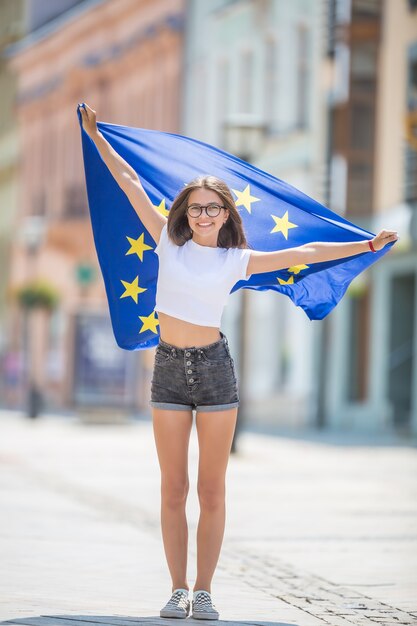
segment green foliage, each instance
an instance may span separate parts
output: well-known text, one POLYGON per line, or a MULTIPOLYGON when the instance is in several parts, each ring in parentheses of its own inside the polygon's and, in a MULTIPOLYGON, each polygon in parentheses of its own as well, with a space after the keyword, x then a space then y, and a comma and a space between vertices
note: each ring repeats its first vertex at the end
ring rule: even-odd
POLYGON ((21 306, 26 309, 41 308, 52 310, 57 306, 60 298, 59 293, 53 285, 44 280, 35 280, 25 284, 16 290, 15 294, 18 301, 21 306))

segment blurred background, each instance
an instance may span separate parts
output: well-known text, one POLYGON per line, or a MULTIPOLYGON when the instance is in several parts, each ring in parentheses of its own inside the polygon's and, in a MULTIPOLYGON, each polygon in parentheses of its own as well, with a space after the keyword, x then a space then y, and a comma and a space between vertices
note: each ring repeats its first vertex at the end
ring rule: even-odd
POLYGON ((242 402, 239 420, 255 428, 304 428, 396 433, 412 439, 417 433, 417 0, 0 0, 0 408, 24 411, 30 417, 51 413, 108 416, 109 420, 150 418, 149 401, 154 350, 128 352, 120 349, 114 340, 88 210, 76 103, 86 101, 103 121, 188 135, 225 149, 299 188, 348 220, 376 234, 381 228, 397 229, 400 239, 389 254, 354 280, 342 301, 324 320, 311 322, 300 308, 280 294, 241 290, 231 296, 222 324, 238 367, 242 402))

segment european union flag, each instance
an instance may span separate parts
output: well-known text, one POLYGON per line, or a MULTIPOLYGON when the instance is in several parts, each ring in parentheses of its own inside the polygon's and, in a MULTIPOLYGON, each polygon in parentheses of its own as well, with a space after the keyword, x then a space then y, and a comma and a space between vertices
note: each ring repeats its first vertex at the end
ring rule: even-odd
MULTIPOLYGON (((233 192, 237 208, 242 218, 249 246, 255 250, 274 251, 317 241, 347 242, 371 239, 375 234, 358 227, 283 181, 228 153, 198 140, 175 134, 98 122, 98 129, 113 147, 136 171, 156 210, 167 216, 173 200, 186 183, 201 174, 211 174, 225 181, 233 192)), ((87 192, 95 244, 106 290, 114 334, 118 345, 127 350, 145 349, 158 344, 158 321, 154 310, 159 259, 154 251, 156 245, 123 192, 102 160, 94 143, 82 128, 81 116, 78 110, 81 128, 87 192)), ((249 280, 236 282, 230 293, 240 288, 277 291, 290 297, 295 304, 303 309, 311 320, 322 320, 339 302, 353 278, 383 256, 393 246, 392 242, 376 253, 370 252, 328 262, 292 266, 284 270, 252 275, 249 280)))

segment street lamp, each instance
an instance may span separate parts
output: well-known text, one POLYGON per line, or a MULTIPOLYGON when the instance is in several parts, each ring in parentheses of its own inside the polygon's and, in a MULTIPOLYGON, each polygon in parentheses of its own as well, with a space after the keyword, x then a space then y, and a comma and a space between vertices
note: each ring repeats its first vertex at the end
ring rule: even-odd
POLYGON ((227 151, 250 163, 257 154, 262 151, 266 128, 265 122, 260 118, 252 114, 239 114, 228 119, 223 122, 223 135, 222 139, 227 151))
MULTIPOLYGON (((266 126, 264 121, 252 114, 239 114, 223 122, 223 135, 222 139, 226 150, 241 159, 249 163, 253 162, 254 157, 259 154, 262 149, 266 126)), ((240 289, 239 344, 239 392, 240 400, 239 415, 232 443, 231 452, 236 453, 236 441, 244 423, 247 419, 247 395, 246 384, 248 380, 248 365, 247 338, 249 330, 248 305, 248 293, 247 289, 240 289)))
MULTIPOLYGON (((38 251, 44 240, 46 224, 46 220, 44 216, 40 215, 32 215, 26 217, 19 232, 20 239, 25 246, 27 252, 29 265, 29 281, 34 278, 36 274, 35 259, 38 251)), ((32 358, 31 343, 29 329, 29 309, 24 308, 23 346, 24 346, 25 364, 28 416, 32 418, 37 417, 42 403, 42 397, 41 392, 34 377, 34 373, 32 370, 32 358)))

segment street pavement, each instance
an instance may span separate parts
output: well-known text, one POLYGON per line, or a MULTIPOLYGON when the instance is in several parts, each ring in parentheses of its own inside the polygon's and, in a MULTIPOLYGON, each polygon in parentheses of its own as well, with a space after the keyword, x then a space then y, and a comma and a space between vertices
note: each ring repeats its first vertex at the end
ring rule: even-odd
MULTIPOLYGON (((237 454, 231 454, 227 474, 226 528, 222 550, 212 585, 213 600, 221 615, 217 624, 279 626, 417 624, 417 442, 325 432, 270 435, 244 430, 239 437, 237 454)), ((18 412, 0 411, 0 624, 25 624, 35 626, 177 624, 181 621, 159 618, 159 611, 171 595, 171 583, 165 558, 160 527, 160 475, 150 418, 145 416, 116 424, 88 424, 77 416, 43 416, 33 421, 18 412)), ((189 451, 190 492, 187 503, 189 530, 188 582, 192 590, 196 573, 196 533, 199 511, 197 493, 198 442, 194 422, 189 451)), ((187 623, 201 623, 188 617, 187 623)))

